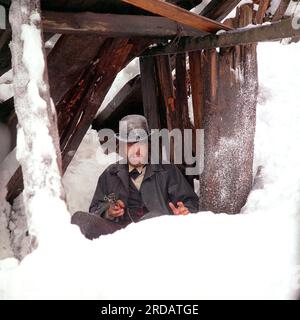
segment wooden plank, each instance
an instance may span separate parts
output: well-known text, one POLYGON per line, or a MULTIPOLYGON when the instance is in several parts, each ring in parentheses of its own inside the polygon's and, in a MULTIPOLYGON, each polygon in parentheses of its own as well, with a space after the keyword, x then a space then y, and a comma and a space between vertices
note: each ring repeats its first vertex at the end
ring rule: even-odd
POLYGON ((210 32, 215 32, 219 30, 229 30, 232 29, 220 23, 205 17, 201 16, 169 3, 165 2, 161 0, 149 0, 145 1, 141 0, 122 0, 122 1, 133 5, 156 14, 166 17, 177 22, 194 28, 201 31, 210 32))
POLYGON ((292 26, 292 17, 281 21, 272 23, 268 25, 260 25, 256 27, 250 27, 222 33, 218 35, 210 35, 195 39, 181 39, 178 44, 169 45, 162 48, 159 47, 146 50, 143 52, 142 56, 158 55, 165 55, 202 50, 203 49, 209 49, 223 47, 229 47, 239 45, 243 45, 261 42, 280 40, 287 38, 300 37, 300 29, 294 29, 292 26))
POLYGON ((256 24, 262 24, 267 10, 269 8, 271 1, 272 0, 260 0, 259 7, 259 8, 256 15, 256 24))
POLYGON ((281 0, 281 1, 272 18, 272 22, 274 22, 278 21, 282 19, 291 1, 292 0, 281 0))
POLYGON ((240 0, 222 0, 224 1, 216 0, 211 0, 208 4, 202 11, 199 15, 205 16, 216 21, 221 21, 242 1, 240 0))
POLYGON ((181 36, 199 36, 205 33, 183 25, 179 25, 175 22, 164 17, 160 17, 133 15, 104 14, 88 12, 73 13, 69 12, 59 12, 43 11, 43 26, 45 31, 62 34, 70 33, 79 34, 96 34, 108 37, 169 37, 177 35, 179 31, 181 36))
POLYGON ((192 97, 193 104, 194 124, 195 128, 201 129, 202 125, 202 120, 204 104, 204 92, 203 79, 202 62, 201 64, 202 56, 202 52, 200 51, 189 52, 190 79, 191 83, 192 97))
POLYGON ((155 58, 151 57, 140 58, 141 84, 143 103, 144 114, 148 121, 149 127, 152 129, 156 129, 161 128, 159 113, 158 101, 157 76, 155 70, 155 58))
POLYGON ((192 128, 191 122, 189 116, 188 100, 187 85, 186 57, 186 53, 176 55, 176 66, 175 71, 176 69, 175 84, 176 91, 175 110, 175 116, 177 120, 179 128, 183 129, 187 129, 192 128))
POLYGON ((175 116, 175 96, 173 82, 172 74, 172 70, 170 62, 170 57, 165 55, 166 56, 161 56, 155 57, 157 70, 160 93, 164 103, 164 108, 166 112, 167 119, 167 127, 170 131, 174 128, 179 128, 178 121, 175 116))

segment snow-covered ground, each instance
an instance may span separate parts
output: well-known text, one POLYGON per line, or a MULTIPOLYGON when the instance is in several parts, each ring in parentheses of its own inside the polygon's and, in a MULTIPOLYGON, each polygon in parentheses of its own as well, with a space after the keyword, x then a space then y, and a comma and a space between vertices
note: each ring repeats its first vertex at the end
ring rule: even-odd
MULTIPOLYGON (((185 216, 166 216, 131 225, 125 229, 93 241, 86 240, 80 233, 77 227, 69 224, 69 218, 53 208, 51 214, 42 212, 40 217, 31 217, 42 231, 39 247, 19 264, 15 259, 7 259, 0 262, 0 299, 22 298, 29 299, 33 298, 44 299, 82 298, 101 299, 107 298, 136 299, 150 298, 159 299, 245 299, 281 299, 294 298, 299 285, 300 271, 297 253, 297 235, 300 212, 300 152, 298 146, 300 138, 300 93, 298 89, 300 66, 297 62, 300 52, 300 44, 293 44, 284 46, 277 43, 259 45, 260 98, 257 113, 257 131, 255 145, 255 169, 259 164, 264 166, 264 188, 252 192, 241 215, 214 214, 207 212, 185 216)), ((95 132, 90 131, 77 153, 64 178, 70 212, 87 209, 99 174, 113 158, 102 155, 95 132)))

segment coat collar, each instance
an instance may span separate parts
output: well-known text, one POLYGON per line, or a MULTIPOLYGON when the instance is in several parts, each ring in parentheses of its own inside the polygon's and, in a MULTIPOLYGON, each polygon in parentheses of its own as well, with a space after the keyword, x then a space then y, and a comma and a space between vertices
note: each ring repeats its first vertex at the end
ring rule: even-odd
MULTIPOLYGON (((118 175, 124 185, 126 189, 126 191, 129 187, 128 167, 128 164, 123 164, 117 163, 113 165, 109 168, 110 173, 118 175)), ((152 176, 158 172, 162 171, 165 169, 159 164, 147 164, 146 169, 145 175, 143 181, 144 181, 152 176)))

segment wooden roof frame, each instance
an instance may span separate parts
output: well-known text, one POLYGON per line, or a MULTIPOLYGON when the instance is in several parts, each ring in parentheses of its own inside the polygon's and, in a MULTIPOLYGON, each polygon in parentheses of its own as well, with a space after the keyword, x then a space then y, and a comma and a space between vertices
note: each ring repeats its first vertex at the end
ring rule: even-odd
POLYGON ((201 16, 170 3, 160 0, 149 0, 145 1, 141 0, 122 0, 123 2, 131 4, 140 8, 148 11, 152 13, 160 15, 175 21, 182 24, 192 27, 201 31, 208 32, 215 32, 221 30, 231 30, 232 28, 213 20, 206 17, 201 16))

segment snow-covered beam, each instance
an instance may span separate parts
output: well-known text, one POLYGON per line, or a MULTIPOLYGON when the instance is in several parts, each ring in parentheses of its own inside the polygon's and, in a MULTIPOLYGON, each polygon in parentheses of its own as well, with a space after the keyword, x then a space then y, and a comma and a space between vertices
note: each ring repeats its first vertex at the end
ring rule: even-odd
MULTIPOLYGON (((55 109, 50 96, 45 53, 42 36, 40 9, 40 0, 13 0, 10 9, 10 23, 12 27, 12 41, 11 45, 13 73, 14 77, 13 85, 14 93, 15 109, 18 119, 18 134, 17 157, 22 167, 24 183, 24 205, 28 214, 43 214, 39 210, 45 205, 43 201, 47 201, 48 205, 55 205, 65 206, 63 189, 61 181, 61 159, 55 109)), ((47 209, 43 207, 44 213, 47 209)))
POLYGON ((265 25, 253 26, 243 28, 227 32, 221 33, 218 35, 209 35, 201 38, 193 39, 183 39, 177 44, 175 43, 162 48, 155 48, 144 51, 143 56, 156 55, 166 55, 184 52, 198 51, 204 49, 211 49, 221 47, 230 47, 238 45, 243 45, 261 42, 279 40, 286 38, 300 37, 300 28, 294 28, 296 21, 292 17, 284 20, 265 25))

